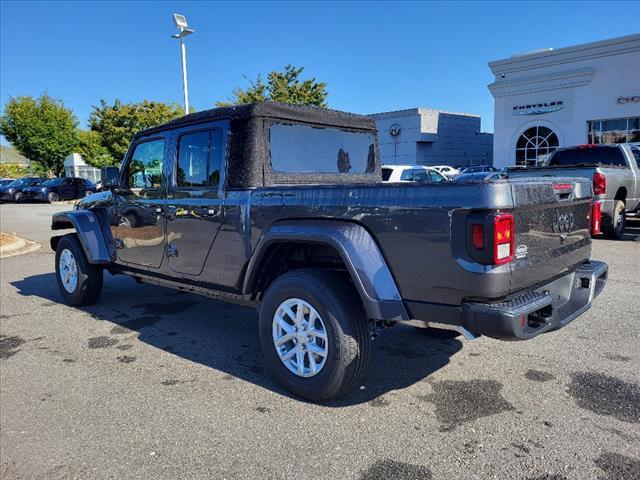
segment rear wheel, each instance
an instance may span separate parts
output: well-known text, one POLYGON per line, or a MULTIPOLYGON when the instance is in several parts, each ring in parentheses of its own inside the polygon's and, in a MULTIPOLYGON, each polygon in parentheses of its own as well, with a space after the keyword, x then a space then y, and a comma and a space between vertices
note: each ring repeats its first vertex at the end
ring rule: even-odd
POLYGON ((51 203, 55 202, 59 200, 59 195, 54 192, 50 192, 47 197, 48 201, 51 203))
POLYGON ((310 269, 289 272, 277 278, 268 289, 261 304, 259 319, 259 333, 262 351, 267 365, 279 383, 295 394, 313 401, 326 401, 340 397, 356 384, 361 378, 368 362, 370 346, 366 316, 354 287, 340 273, 310 269))
POLYGON ((611 226, 607 227, 605 231, 608 237, 614 239, 619 240, 623 238, 626 222, 625 202, 621 200, 615 200, 614 205, 612 218, 612 222, 611 226))
POLYGON ((70 234, 61 238, 56 249, 56 278, 59 290, 67 304, 75 306, 87 305, 93 303, 99 298, 103 284, 103 269, 88 262, 76 235, 70 234))

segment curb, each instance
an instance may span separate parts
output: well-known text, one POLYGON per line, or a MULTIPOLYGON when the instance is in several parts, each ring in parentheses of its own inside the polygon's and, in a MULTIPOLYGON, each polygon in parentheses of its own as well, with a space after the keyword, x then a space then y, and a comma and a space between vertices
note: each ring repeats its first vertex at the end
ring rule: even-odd
POLYGON ((0 247, 0 258, 6 258, 33 252, 41 248, 41 244, 38 242, 31 241, 20 238, 14 235, 15 241, 7 245, 0 247))

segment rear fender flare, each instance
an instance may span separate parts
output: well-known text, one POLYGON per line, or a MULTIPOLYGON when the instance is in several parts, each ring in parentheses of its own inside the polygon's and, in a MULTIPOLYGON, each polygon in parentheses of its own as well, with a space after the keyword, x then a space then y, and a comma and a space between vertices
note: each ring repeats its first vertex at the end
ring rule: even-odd
POLYGON ((409 318, 395 281, 385 260, 371 234, 363 226, 349 222, 322 220, 293 220, 276 223, 263 233, 255 248, 251 259, 248 265, 243 287, 243 292, 246 296, 252 293, 265 254, 269 246, 275 243, 284 242, 326 244, 333 247, 340 255, 349 272, 362 300, 365 309, 369 318, 377 320, 408 320, 409 318))
MULTIPOLYGON (((93 211, 81 209, 67 212, 62 212, 54 214, 52 218, 52 230, 75 229, 85 254, 89 263, 96 264, 109 264, 115 251, 109 228, 104 229, 97 214, 93 211), (108 240, 105 238, 105 229, 108 233, 108 240)), ((51 248, 55 251, 61 236, 53 236, 50 241, 51 248)))

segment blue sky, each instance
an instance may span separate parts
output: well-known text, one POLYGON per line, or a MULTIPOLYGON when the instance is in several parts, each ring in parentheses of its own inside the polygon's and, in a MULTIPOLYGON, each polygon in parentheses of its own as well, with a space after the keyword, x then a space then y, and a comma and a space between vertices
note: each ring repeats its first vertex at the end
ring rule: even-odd
POLYGON ((38 95, 44 91, 65 101, 83 126, 92 107, 101 99, 135 101, 146 99, 180 103, 182 99, 179 46, 170 36, 174 31, 171 13, 182 12, 197 33, 188 38, 187 50, 191 104, 200 110, 212 107, 216 100, 226 99, 235 85, 246 85, 243 75, 253 78, 289 63, 306 67, 305 73, 328 83, 330 107, 363 114, 421 106, 482 115, 482 130, 493 131, 493 100, 486 86, 493 80, 486 62, 535 49, 565 46, 640 32, 640 2, 547 2, 519 3, 497 2, 422 3, 382 2, 325 3, 299 2, 219 3, 189 2, 2 2, 0 14, 0 102, 3 106, 11 95, 38 95))

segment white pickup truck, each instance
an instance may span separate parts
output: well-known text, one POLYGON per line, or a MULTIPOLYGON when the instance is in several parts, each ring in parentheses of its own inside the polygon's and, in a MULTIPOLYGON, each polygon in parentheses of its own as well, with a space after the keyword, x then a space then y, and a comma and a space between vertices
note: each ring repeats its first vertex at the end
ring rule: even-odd
POLYGON ((602 216, 602 230, 609 238, 622 239, 624 232, 627 212, 637 211, 640 206, 640 146, 635 144, 605 144, 593 145, 589 144, 557 149, 541 167, 509 167, 509 177, 524 176, 583 177, 591 179, 593 183, 593 194, 596 215, 600 212, 602 216))

